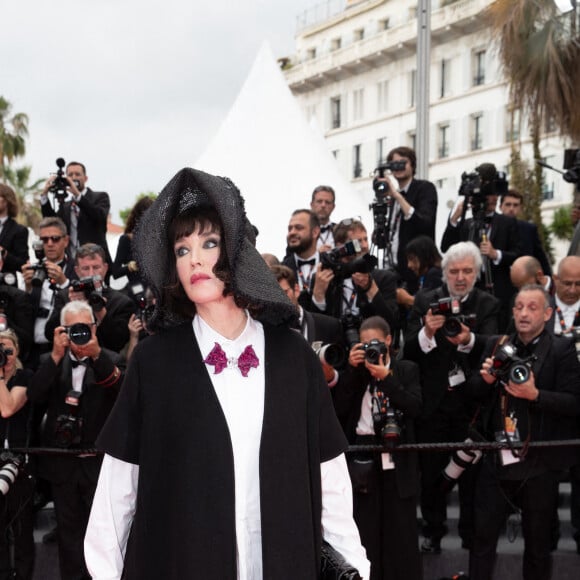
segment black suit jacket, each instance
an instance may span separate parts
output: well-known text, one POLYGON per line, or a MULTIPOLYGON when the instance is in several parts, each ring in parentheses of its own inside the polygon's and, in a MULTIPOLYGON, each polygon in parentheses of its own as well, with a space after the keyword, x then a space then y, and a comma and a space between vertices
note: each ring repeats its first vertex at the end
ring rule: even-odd
POLYGON ((0 285, 0 309, 6 316, 8 327, 14 330, 18 336, 20 349, 19 359, 25 363, 34 339, 34 313, 32 304, 27 293, 15 287, 4 285, 0 285))
MULTIPOLYGON (((110 211, 110 200, 109 195, 105 192, 97 192, 87 188, 86 192, 81 198, 78 204, 79 208, 78 226, 77 229, 79 246, 89 242, 96 243, 105 250, 110 271, 112 266, 112 262, 106 238, 108 215, 110 211)), ((70 235, 71 227, 71 202, 69 201, 60 205, 56 212, 50 203, 45 203, 41 205, 42 214, 44 217, 53 216, 57 216, 64 220, 70 235)))
MULTIPOLYGON (((428 418, 440 405, 447 391, 449 371, 457 363, 468 377, 469 373, 478 367, 480 356, 488 335, 497 333, 497 317, 499 309, 498 300, 484 291, 474 288, 465 302, 461 306, 463 314, 476 314, 476 320, 473 329, 475 336, 475 345, 469 354, 458 352, 457 347, 447 340, 440 329, 435 335, 437 347, 427 353, 423 352, 419 344, 418 335, 423 326, 423 317, 429 309, 431 303, 449 295, 446 285, 434 290, 421 291, 416 295, 414 305, 408 323, 404 345, 404 358, 418 363, 421 370, 422 395, 423 403, 422 419, 428 418)), ((470 410, 466 400, 466 411, 470 410)))
MULTIPOLYGON (((528 425, 531 441, 544 441, 574 439, 580 438, 580 365, 573 342, 568 338, 556 336, 544 330, 534 351, 538 357, 532 367, 535 378, 535 385, 540 391, 540 398, 536 404, 523 399, 516 399, 508 396, 508 405, 517 404, 518 430, 522 424, 522 418, 528 425)), ((501 388, 495 384, 488 385, 478 374, 474 374, 468 382, 467 387, 468 393, 477 400, 483 403, 483 424, 485 434, 490 440, 494 440, 494 433, 501 423, 500 398, 501 388)), ((578 448, 568 447, 553 447, 541 449, 530 448, 525 463, 535 469, 563 469, 580 461, 580 452, 578 448)), ((481 362, 493 352, 499 337, 493 336, 488 339, 481 357, 481 362)), ((520 438, 524 440, 527 434, 525 427, 520 432, 520 438)))
MULTIPOLYGON (((384 393, 388 396, 392 406, 404 412, 404 427, 401 432, 400 443, 415 443, 414 419, 420 415, 422 402, 419 367, 411 361, 396 361, 391 358, 391 366, 393 373, 380 383, 384 393)), ((349 366, 343 381, 332 390, 336 412, 350 444, 355 444, 357 439, 356 428, 361 412, 361 404, 365 393, 370 382, 370 375, 364 365, 354 368, 349 366)), ((415 495, 418 491, 418 458, 415 452, 393 453, 399 496, 403 498, 415 495)))
POLYGON ((438 200, 437 192, 435 186, 431 182, 424 180, 413 179, 405 196, 408 203, 414 207, 414 212, 411 218, 407 220, 401 219, 399 227, 399 242, 397 254, 397 258, 398 270, 404 280, 413 281, 415 278, 413 274, 407 267, 407 262, 405 251, 408 242, 420 235, 426 235, 435 241, 435 230, 438 200))
POLYGON ((8 217, 4 225, 0 234, 0 246, 5 249, 4 262, 2 270, 3 273, 10 272, 15 273, 21 271, 21 266, 25 264, 29 257, 28 248, 28 228, 18 223, 13 218, 8 217))
MULTIPOLYGON (((490 266, 494 287, 494 294, 499 298, 501 303, 507 307, 511 298, 515 292, 515 288, 511 285, 510 272, 510 267, 516 258, 522 255, 518 230, 517 219, 494 212, 491 223, 490 241, 494 248, 501 250, 502 256, 500 264, 496 266, 490 259, 490 266)), ((473 220, 469 218, 455 228, 449 223, 444 233, 441 244, 441 251, 446 252, 451 245, 461 241, 466 241, 470 239, 470 230, 473 220)), ((483 274, 477 284, 479 288, 486 289, 483 274)), ((475 243, 479 246, 479 237, 475 243)))
MULTIPOLYGON (((82 435, 80 449, 94 448, 96 440, 115 402, 123 378, 122 374, 113 386, 105 387, 96 383, 111 376, 120 357, 114 353, 103 349, 99 358, 91 362, 85 373, 78 411, 79 416, 83 418, 82 435)), ((65 396, 72 388, 72 372, 71 359, 67 353, 58 366, 49 354, 44 355, 40 367, 33 376, 28 387, 27 393, 29 400, 38 405, 47 405, 46 417, 41 434, 41 441, 44 446, 56 447, 55 429, 57 416, 70 413, 70 408, 65 402, 65 396)), ((97 480, 101 461, 100 457, 79 458, 74 456, 44 455, 40 458, 39 466, 40 474, 50 481, 57 483, 67 481, 75 469, 84 469, 93 481, 97 480)))
POLYGON ((552 268, 541 242, 537 226, 533 223, 522 220, 517 220, 517 223, 521 247, 521 254, 524 256, 533 256, 540 262, 544 274, 550 276, 552 275, 552 268))

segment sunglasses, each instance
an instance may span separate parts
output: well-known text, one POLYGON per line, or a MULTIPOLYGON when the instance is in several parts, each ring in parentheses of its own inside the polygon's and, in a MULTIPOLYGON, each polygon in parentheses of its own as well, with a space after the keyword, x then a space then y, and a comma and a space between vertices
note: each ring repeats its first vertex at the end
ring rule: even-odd
POLYGON ((57 243, 66 236, 62 235, 58 236, 54 235, 56 236, 41 236, 40 239, 44 245, 51 241, 54 243, 57 243))

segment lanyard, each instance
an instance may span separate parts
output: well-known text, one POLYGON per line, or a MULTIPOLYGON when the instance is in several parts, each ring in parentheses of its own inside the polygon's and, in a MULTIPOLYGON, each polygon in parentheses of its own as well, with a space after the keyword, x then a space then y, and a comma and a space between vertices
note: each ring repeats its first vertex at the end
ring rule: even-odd
MULTIPOLYGON (((558 315, 563 335, 569 330, 566 326, 566 323, 562 312, 560 307, 556 306, 555 310, 558 315)), ((580 312, 576 311, 571 327, 576 327, 580 321, 580 312)))

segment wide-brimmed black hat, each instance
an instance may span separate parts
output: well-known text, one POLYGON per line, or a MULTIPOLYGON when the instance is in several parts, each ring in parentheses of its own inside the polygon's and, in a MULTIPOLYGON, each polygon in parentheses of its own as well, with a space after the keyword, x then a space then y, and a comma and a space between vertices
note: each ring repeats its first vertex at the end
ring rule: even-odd
POLYGON ((183 318, 168 309, 164 301, 163 288, 168 284, 170 260, 174 260, 173 242, 168 239, 170 225, 176 216, 194 207, 212 207, 216 209, 222 223, 222 233, 231 272, 231 285, 235 295, 247 300, 258 309, 257 319, 277 325, 292 322, 296 317, 296 309, 280 287, 276 279, 254 246, 255 232, 246 216, 243 199, 238 189, 228 178, 215 176, 190 168, 184 168, 174 176, 140 220, 135 237, 134 247, 141 274, 150 287, 156 299, 156 307, 148 324, 153 328, 169 327, 183 322, 183 318))

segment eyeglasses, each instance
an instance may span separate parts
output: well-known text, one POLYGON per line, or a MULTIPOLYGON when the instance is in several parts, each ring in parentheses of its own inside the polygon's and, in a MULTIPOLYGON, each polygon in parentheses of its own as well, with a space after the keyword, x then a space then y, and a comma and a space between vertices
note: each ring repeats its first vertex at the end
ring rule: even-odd
POLYGON ((339 222, 339 225, 347 227, 352 225, 355 223, 361 222, 361 216, 357 216, 353 218, 348 218, 344 219, 339 222))
POLYGON ((54 243, 57 243, 66 236, 62 235, 58 236, 54 235, 55 236, 41 236, 40 239, 44 245, 51 241, 54 243))

